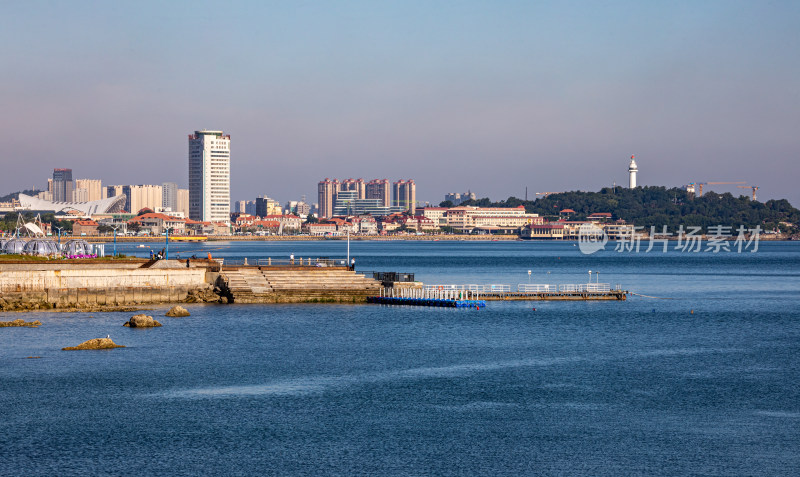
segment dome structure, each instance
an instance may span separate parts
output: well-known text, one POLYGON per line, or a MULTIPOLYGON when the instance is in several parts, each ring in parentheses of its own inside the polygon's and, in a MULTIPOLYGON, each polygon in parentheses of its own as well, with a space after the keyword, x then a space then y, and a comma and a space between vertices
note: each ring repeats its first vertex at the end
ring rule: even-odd
POLYGON ((66 242, 63 247, 63 254, 68 256, 83 255, 90 255, 92 252, 92 247, 89 243, 84 240, 78 239, 74 239, 66 242))
POLYGON ((18 238, 14 238, 7 241, 3 246, 3 253, 10 254, 21 254, 27 242, 24 240, 18 238))
POLYGON ((43 239, 32 239, 24 246, 23 253, 34 255, 50 255, 60 253, 57 243, 51 240, 43 239))

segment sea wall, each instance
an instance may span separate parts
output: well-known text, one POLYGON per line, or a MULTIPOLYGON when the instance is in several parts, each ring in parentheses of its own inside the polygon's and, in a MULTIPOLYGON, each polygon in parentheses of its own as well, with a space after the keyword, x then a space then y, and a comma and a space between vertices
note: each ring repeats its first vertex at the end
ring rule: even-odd
POLYGON ((216 276, 204 267, 185 268, 141 268, 143 264, 103 264, 98 262, 79 264, 49 262, 27 263, 0 264, 0 310, 13 310, 67 308, 108 308, 146 304, 217 300, 212 284, 216 276))
POLYGON ((206 283, 205 278, 206 273, 204 269, 80 269, 44 270, 0 270, 0 293, 17 292, 37 292, 55 289, 93 289, 100 290, 110 288, 164 288, 175 287, 184 288, 202 286, 206 283))

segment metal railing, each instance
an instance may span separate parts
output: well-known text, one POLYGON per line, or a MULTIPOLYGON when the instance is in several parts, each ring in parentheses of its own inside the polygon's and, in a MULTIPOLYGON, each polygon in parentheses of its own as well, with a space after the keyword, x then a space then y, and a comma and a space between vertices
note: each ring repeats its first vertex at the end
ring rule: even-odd
POLYGON ((586 284, 581 284, 559 285, 559 291, 564 292, 609 292, 611 288, 610 289, 610 284, 604 283, 590 283, 586 284))
POLYGON ((328 267, 346 267, 347 263, 345 259, 314 258, 308 257, 297 257, 293 259, 274 259, 270 257, 266 258, 251 259, 247 258, 240 259, 218 258, 213 259, 222 265, 239 266, 305 266, 328 267))
POLYGON ((545 284, 520 284, 516 287, 518 292, 529 293, 554 292, 558 290, 557 285, 545 284))
POLYGON ((511 292, 511 285, 503 284, 467 284, 463 285, 443 284, 424 285, 424 289, 443 290, 466 290, 474 292, 486 293, 487 292, 511 292))
MULTIPOLYGON (((604 283, 590 283, 588 284, 564 284, 560 285, 550 284, 518 284, 516 288, 516 293, 554 293, 558 292, 567 293, 596 293, 611 292, 610 284, 604 283)), ((443 292, 466 291, 477 293, 512 293, 512 286, 505 284, 466 284, 462 285, 448 284, 430 284, 423 287, 423 290, 443 292)), ((613 290, 622 290, 618 284, 613 290)))
POLYGON ((380 290, 380 296, 384 297, 420 299, 427 300, 476 300, 480 298, 480 293, 464 289, 422 288, 403 288, 387 287, 380 290))
POLYGON ((332 259, 325 257, 316 258, 306 257, 297 257, 293 259, 274 259, 270 257, 265 259, 258 259, 255 264, 259 266, 320 266, 322 267, 347 266, 347 263, 345 259, 332 259))
POLYGON ((415 281, 415 275, 412 273, 390 272, 366 271, 359 271, 367 276, 371 275, 373 279, 384 282, 400 282, 407 283, 415 281))

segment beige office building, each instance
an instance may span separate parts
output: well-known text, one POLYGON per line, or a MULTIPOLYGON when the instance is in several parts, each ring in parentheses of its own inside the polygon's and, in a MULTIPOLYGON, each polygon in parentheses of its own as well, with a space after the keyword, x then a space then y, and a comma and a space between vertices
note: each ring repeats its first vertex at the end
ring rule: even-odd
POLYGON ((184 217, 188 217, 190 208, 189 205, 189 189, 177 189, 177 202, 176 211, 184 213, 184 217))
POLYGON ((105 190, 102 186, 102 181, 98 179, 77 179, 75 182, 75 189, 86 189, 87 201, 94 201, 106 198, 105 190))
POLYGON ((131 185, 129 186, 123 186, 123 192, 126 196, 126 209, 131 213, 135 214, 146 207, 154 211, 161 208, 163 199, 163 188, 159 185, 131 185))

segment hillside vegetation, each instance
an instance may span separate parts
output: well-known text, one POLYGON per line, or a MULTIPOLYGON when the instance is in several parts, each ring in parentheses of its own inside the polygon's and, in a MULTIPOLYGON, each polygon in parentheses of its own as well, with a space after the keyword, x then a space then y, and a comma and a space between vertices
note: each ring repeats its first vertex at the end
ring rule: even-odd
POLYGON ((571 220, 582 220, 592 213, 610 212, 614 219, 622 219, 635 225, 660 227, 665 225, 674 230, 680 225, 706 227, 718 225, 737 227, 741 225, 751 228, 759 225, 765 230, 779 229, 785 232, 796 232, 800 217, 800 210, 795 208, 786 200, 753 201, 747 196, 734 197, 731 193, 719 194, 710 191, 699 198, 694 198, 683 189, 659 187, 638 187, 634 189, 620 188, 605 188, 598 192, 585 192, 577 191, 552 194, 544 198, 528 201, 514 197, 498 202, 492 202, 487 198, 466 202, 462 205, 505 207, 525 206, 526 211, 555 219, 563 209, 571 209, 576 212, 571 216, 571 220))

